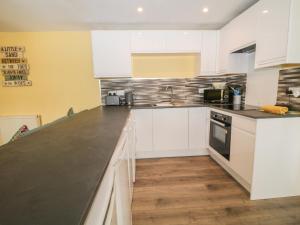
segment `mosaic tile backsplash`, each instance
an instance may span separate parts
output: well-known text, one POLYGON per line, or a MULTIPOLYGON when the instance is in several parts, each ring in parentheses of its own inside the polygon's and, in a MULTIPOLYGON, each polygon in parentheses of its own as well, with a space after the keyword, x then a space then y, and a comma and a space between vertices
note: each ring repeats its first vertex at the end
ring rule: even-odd
MULTIPOLYGON (((173 79, 153 79, 131 78, 105 79, 101 80, 101 85, 102 103, 105 104, 105 97, 110 90, 133 90, 135 96, 134 103, 135 105, 152 104, 170 101, 171 97, 171 93, 170 89, 166 90, 166 87, 171 86, 173 89, 173 99, 176 101, 181 101, 190 104, 200 103, 203 102, 203 94, 199 94, 198 89, 201 88, 211 88, 213 82, 225 82, 229 85, 241 85, 245 91, 246 85, 246 74, 229 74, 231 75, 213 76, 201 76, 193 78, 173 79)), ((243 98, 244 101, 244 95, 243 98)))
POLYGON ((300 111, 300 97, 296 98, 291 95, 290 96, 287 92, 288 88, 293 87, 299 87, 300 89, 300 67, 298 68, 282 70, 280 71, 278 89, 277 102, 278 103, 276 104, 289 106, 291 110, 295 110, 300 111))

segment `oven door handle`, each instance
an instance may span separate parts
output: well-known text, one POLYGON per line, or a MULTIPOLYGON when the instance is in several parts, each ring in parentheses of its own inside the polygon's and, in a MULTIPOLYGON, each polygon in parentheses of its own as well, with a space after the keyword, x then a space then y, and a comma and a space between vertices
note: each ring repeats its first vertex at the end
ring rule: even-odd
POLYGON ((210 121, 213 123, 215 123, 225 128, 226 126, 227 128, 226 124, 220 122, 212 119, 210 121))

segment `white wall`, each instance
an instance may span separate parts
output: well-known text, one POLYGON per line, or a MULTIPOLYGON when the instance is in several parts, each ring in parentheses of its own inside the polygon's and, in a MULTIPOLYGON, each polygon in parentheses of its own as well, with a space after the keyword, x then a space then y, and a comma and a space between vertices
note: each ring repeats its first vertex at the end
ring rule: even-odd
POLYGON ((39 127, 41 123, 40 122, 40 117, 37 115, 27 115, 25 116, 0 116, 0 145, 2 145, 8 142, 18 130, 21 126, 26 125, 29 129, 30 130, 39 127))
POLYGON ((278 85, 279 73, 279 67, 274 68, 270 68, 264 69, 254 70, 255 53, 251 53, 249 56, 249 71, 247 74, 246 97, 246 104, 250 105, 259 106, 268 104, 272 104, 270 105, 276 104, 277 96, 278 85))

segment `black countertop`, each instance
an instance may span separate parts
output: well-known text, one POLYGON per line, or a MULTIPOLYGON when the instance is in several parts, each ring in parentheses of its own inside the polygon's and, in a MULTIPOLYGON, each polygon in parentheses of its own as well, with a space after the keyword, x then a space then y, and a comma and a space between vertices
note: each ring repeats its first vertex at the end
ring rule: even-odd
POLYGON ((151 105, 153 104, 138 105, 131 107, 134 109, 152 109, 173 108, 180 108, 201 107, 209 107, 212 109, 216 109, 234 114, 254 119, 262 119, 287 118, 300 117, 300 112, 297 112, 293 111, 288 113, 284 115, 281 115, 269 113, 264 112, 259 110, 259 107, 248 105, 242 105, 240 109, 238 106, 235 110, 233 105, 217 104, 210 104, 204 103, 194 104, 176 103, 178 104, 170 105, 151 105))
POLYGON ((37 132, 0 147, 0 225, 76 225, 83 224, 95 195, 128 117, 130 111, 124 107, 101 107, 79 113, 63 121, 42 129, 37 132))

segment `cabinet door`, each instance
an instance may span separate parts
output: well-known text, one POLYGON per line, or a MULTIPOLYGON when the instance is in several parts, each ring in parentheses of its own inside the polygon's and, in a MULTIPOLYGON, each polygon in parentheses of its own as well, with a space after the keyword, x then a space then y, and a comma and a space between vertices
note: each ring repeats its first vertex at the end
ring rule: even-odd
POLYGON ((130 32, 126 31, 92 31, 91 35, 92 41, 93 62, 94 74, 95 78, 108 77, 130 77, 132 73, 131 61, 130 42, 130 32))
POLYGON ((203 31, 202 36, 202 40, 201 59, 201 63, 200 61, 201 69, 201 75, 215 75, 216 73, 216 66, 218 47, 218 32, 216 31, 203 31))
POLYGON ((135 151, 136 153, 135 146, 135 123, 132 115, 131 113, 131 118, 129 123, 128 136, 128 145, 131 164, 130 168, 131 170, 132 178, 132 182, 135 182, 135 176, 136 162, 135 151))
POLYGON ((117 225, 132 225, 131 199, 130 188, 130 174, 128 168, 128 153, 126 149, 124 149, 115 168, 115 183, 116 203, 117 225))
POLYGON ((229 56, 229 49, 228 45, 229 39, 229 31, 228 26, 226 26, 222 28, 219 33, 219 41, 220 39, 219 46, 218 63, 218 67, 217 69, 218 73, 225 73, 227 72, 229 56))
POLYGON ((288 35, 289 29, 289 22, 290 8, 291 0, 262 0, 258 3, 260 7, 258 15, 258 24, 256 54, 256 68, 281 64, 285 62, 287 54, 288 35), (264 10, 268 10, 268 13, 263 13, 264 10))
POLYGON ((238 50, 251 45, 255 43, 256 39, 257 25, 257 14, 259 10, 259 8, 257 4, 255 4, 248 9, 229 23, 231 35, 229 47, 231 52, 238 50))
POLYGON ((201 50, 202 45, 201 47, 202 32, 200 31, 182 31, 179 30, 175 31, 165 31, 165 40, 166 46, 165 51, 168 52, 184 52, 189 53, 187 52, 195 53, 199 53, 201 50))
POLYGON ((200 150, 206 148, 206 142, 207 122, 207 112, 206 108, 191 108, 188 110, 189 114, 188 116, 189 120, 189 149, 192 150, 200 150))
POLYGON ((255 136, 252 134, 238 128, 232 127, 231 136, 231 142, 230 161, 230 165, 234 171, 238 174, 246 181, 251 185, 253 170, 254 151, 255 147, 255 136))
POLYGON ((141 109, 135 110, 134 114, 135 114, 136 137, 136 151, 152 151, 153 149, 153 110, 149 109, 141 109))
POLYGON ((112 192, 114 193, 112 193, 108 209, 106 216, 106 221, 105 219, 104 225, 118 225, 117 221, 116 206, 115 191, 112 192))
POLYGON ((153 136, 154 150, 162 151, 167 150, 184 150, 188 149, 188 110, 183 108, 179 109, 157 109, 153 111, 153 136))
POLYGON ((165 32, 163 31, 148 31, 142 30, 144 31, 133 31, 131 35, 131 51, 134 53, 150 53, 161 52, 165 52, 165 32))

